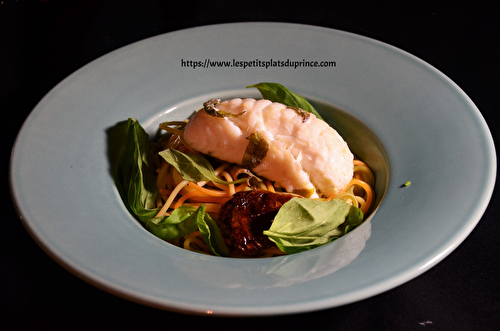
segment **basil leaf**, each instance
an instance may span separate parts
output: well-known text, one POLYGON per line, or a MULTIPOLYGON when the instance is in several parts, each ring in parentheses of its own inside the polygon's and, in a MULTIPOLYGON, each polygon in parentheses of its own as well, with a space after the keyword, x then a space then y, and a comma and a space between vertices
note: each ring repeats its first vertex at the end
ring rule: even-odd
POLYGON ((242 165, 250 169, 257 167, 262 161, 265 157, 269 149, 269 144, 262 136, 258 131, 249 135, 246 139, 250 141, 245 151, 242 161, 242 165))
POLYGON ((222 184, 227 184, 240 183, 246 181, 246 177, 232 182, 223 180, 217 177, 213 168, 211 165, 203 156, 194 154, 186 154, 174 149, 167 149, 159 153, 166 161, 177 169, 181 174, 183 179, 194 182, 205 181, 211 181, 222 184))
MULTIPOLYGON (((214 254, 221 256, 228 256, 229 252, 221 233, 215 222, 205 211, 205 205, 201 205, 198 209, 191 206, 181 206, 173 211, 170 216, 155 217, 160 208, 154 208, 157 192, 155 173, 153 167, 153 156, 148 148, 149 137, 136 119, 130 118, 126 121, 120 122, 114 127, 108 130, 108 143, 109 157, 112 164, 112 174, 121 197, 129 211, 144 224, 146 229, 157 237, 166 240, 174 240, 185 236, 199 229, 206 243, 214 254)), ((202 168, 203 173, 208 173, 209 180, 213 180, 214 172, 210 164, 202 157, 195 156, 188 159, 195 163, 197 168, 202 168)), ((237 182, 246 181, 242 179, 237 182)))
POLYGON ((300 198, 294 197, 283 205, 276 216, 269 230, 264 232, 284 253, 291 254, 311 249, 328 243, 345 234, 345 233, 361 223, 363 219, 363 214, 360 209, 338 199, 327 201, 300 198))
POLYGON ((166 216, 148 219, 146 223, 146 229, 153 234, 158 237, 165 240, 171 240, 183 237, 197 230, 197 208, 190 206, 181 206, 172 212, 170 216, 166 216))
POLYGON ((205 211, 205 206, 203 203, 196 212, 196 221, 200 232, 205 242, 208 246, 213 254, 219 256, 229 256, 229 251, 226 245, 220 230, 216 223, 205 211))
POLYGON ((242 113, 235 114, 228 112, 223 111, 217 108, 217 106, 221 101, 221 99, 211 99, 203 104, 206 113, 211 116, 223 118, 226 117, 238 118, 239 117, 245 113, 245 111, 241 112, 242 113))
POLYGON ((112 172, 120 194, 128 209, 140 220, 144 222, 156 215, 159 209, 154 207, 157 194, 156 180, 154 170, 152 166, 153 162, 153 157, 148 147, 148 141, 149 137, 136 119, 129 118, 128 121, 120 123, 112 129, 108 130, 108 141, 112 166, 112 172))
POLYGON ((291 91, 282 85, 277 83, 264 82, 253 85, 247 86, 248 89, 254 87, 258 89, 264 98, 274 102, 278 102, 286 105, 293 108, 296 107, 300 108, 310 113, 314 114, 317 118, 322 119, 322 118, 319 114, 314 108, 306 99, 299 95, 291 91))

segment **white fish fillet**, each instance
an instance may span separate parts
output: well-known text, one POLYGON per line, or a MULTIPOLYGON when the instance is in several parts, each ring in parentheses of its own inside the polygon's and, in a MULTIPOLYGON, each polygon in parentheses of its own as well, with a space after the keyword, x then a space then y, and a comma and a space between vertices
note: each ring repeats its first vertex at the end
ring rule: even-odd
POLYGON ((308 113, 307 119, 299 112, 282 104, 267 100, 243 99, 237 98, 217 103, 215 107, 221 113, 231 113, 239 116, 216 117, 208 114, 205 108, 200 109, 190 120, 184 131, 184 139, 189 146, 195 150, 232 163, 241 164, 249 142, 247 138, 250 134, 258 132, 270 146, 261 163, 252 169, 255 174, 270 179, 289 192, 299 193, 310 197, 329 196, 336 194, 347 186, 353 175, 353 156, 346 143, 338 133, 325 122, 308 113))

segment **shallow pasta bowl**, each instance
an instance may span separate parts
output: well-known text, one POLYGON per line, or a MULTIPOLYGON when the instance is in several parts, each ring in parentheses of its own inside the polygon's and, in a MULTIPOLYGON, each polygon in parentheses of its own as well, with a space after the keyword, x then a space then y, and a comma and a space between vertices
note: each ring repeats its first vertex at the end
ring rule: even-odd
POLYGON ((238 316, 282 314, 315 310, 351 303, 393 288, 425 272, 453 251, 469 234, 480 219, 492 194, 496 171, 496 160, 492 137, 479 111, 463 91, 441 72, 412 55, 383 43, 349 33, 312 26, 276 23, 239 23, 189 29, 153 37, 117 50, 94 61, 69 76, 42 99, 25 122, 15 142, 10 167, 11 192, 21 220, 29 232, 49 255, 77 276, 110 293, 154 307, 187 313, 238 316), (109 161, 117 142, 109 140, 109 131, 119 122, 134 116, 153 136, 160 121, 185 119, 207 99, 259 95, 244 87, 258 82, 278 82, 309 99, 328 122, 342 134, 355 153, 369 164, 376 173, 377 209, 363 225, 337 241, 313 250, 293 255, 264 259, 233 259, 207 256, 177 248, 151 235, 128 213, 113 182, 109 161), (315 61, 323 63, 323 67, 314 67, 315 61))

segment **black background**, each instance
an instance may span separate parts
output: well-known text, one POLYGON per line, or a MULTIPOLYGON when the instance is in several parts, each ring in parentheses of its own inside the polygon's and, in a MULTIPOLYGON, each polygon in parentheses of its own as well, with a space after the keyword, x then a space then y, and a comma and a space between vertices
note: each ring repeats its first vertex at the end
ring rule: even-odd
POLYGON ((118 48, 151 36, 190 27, 218 23, 252 21, 273 21, 311 24, 353 32, 391 44, 423 59, 443 72, 458 84, 476 104, 485 118, 498 146, 499 126, 497 115, 500 102, 500 5, 497 1, 426 5, 415 0, 392 6, 354 1, 348 6, 346 2, 284 1, 205 1, 198 3, 191 1, 54 1, 0 0, 0 106, 2 118, 2 171, 4 178, 0 235, 0 328, 25 330, 40 329, 155 329, 202 328, 252 330, 260 328, 272 330, 495 330, 500 329, 500 239, 498 184, 488 208, 478 225, 467 239, 445 260, 419 277, 390 291, 359 302, 336 308, 303 314, 257 318, 220 318, 184 315, 155 309, 121 299, 85 283, 55 263, 35 244, 18 219, 8 191, 8 159, 16 136, 24 120, 40 99, 65 77, 96 58, 118 48))

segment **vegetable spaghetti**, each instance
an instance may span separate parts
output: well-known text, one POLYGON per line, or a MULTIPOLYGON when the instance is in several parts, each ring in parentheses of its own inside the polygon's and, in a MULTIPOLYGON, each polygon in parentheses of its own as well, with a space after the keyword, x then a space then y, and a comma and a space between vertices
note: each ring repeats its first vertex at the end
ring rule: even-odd
MULTIPOLYGON (((183 205, 197 208, 202 204, 206 205, 206 210, 215 220, 223 204, 231 199, 236 192, 247 191, 257 189, 266 190, 270 192, 283 192, 267 179, 258 177, 250 170, 241 166, 216 160, 212 160, 215 175, 222 180, 229 182, 224 184, 211 181, 203 181, 195 182, 184 180, 181 174, 177 169, 159 156, 155 161, 157 178, 157 183, 159 194, 155 205, 160 209, 156 217, 168 216, 174 210, 183 205), (234 181, 243 181, 238 184, 234 181)), ((375 179, 373 173, 367 164, 357 158, 353 162, 354 176, 341 193, 324 198, 319 199, 329 201, 333 199, 339 199, 357 207, 367 216, 374 204, 374 192, 373 188, 375 179)), ((175 149, 182 152, 200 154, 191 149, 183 143, 183 129, 188 121, 180 122, 176 121, 160 123, 159 128, 167 133, 158 142, 151 145, 152 153, 157 156, 162 150, 175 149)), ((171 242, 186 249, 203 253, 211 254, 209 247, 205 244, 199 230, 188 235, 171 242)), ((267 249, 264 256, 280 255, 284 253, 276 248, 267 249)))

